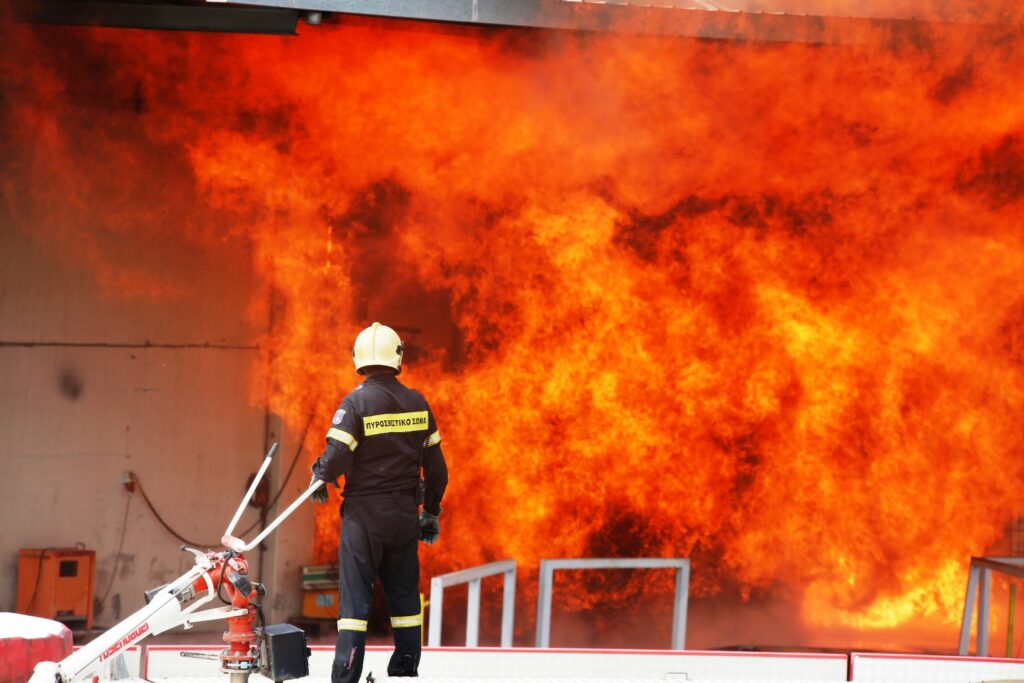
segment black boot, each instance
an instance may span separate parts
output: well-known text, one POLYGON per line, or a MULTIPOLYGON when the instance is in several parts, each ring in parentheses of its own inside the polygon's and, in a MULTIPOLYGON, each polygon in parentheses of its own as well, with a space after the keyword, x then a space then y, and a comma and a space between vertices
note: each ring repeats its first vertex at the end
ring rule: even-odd
POLYGON ((340 630, 337 638, 334 662, 332 666, 331 683, 358 683, 362 671, 365 648, 365 633, 360 631, 340 630))
POLYGON ((405 628, 395 628, 393 632, 396 647, 388 666, 388 677, 413 677, 418 676, 418 666, 421 649, 421 627, 407 627, 405 628))

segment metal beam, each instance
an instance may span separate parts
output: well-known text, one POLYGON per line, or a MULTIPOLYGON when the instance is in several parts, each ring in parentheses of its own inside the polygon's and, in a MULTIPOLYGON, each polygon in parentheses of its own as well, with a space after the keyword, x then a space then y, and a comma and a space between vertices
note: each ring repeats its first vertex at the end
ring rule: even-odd
POLYGON ((932 30, 932 23, 908 17, 840 17, 778 12, 739 11, 725 8, 717 0, 678 0, 668 3, 649 0, 643 5, 623 2, 584 2, 573 0, 243 0, 245 4, 319 12, 459 23, 486 26, 525 27, 590 32, 693 37, 707 39, 765 42, 795 42, 815 44, 848 44, 885 42, 901 38, 910 43, 932 30))
MULTIPOLYGON (((325 14, 357 15, 476 25, 484 27, 522 27, 598 33, 673 36, 752 42, 794 42, 814 44, 900 43, 909 44, 924 42, 936 23, 905 17, 852 17, 818 16, 795 13, 750 11, 725 7, 720 0, 645 0, 645 4, 567 0, 243 0, 229 5, 215 0, 197 4, 198 0, 11 0, 14 19, 36 23, 71 24, 152 29, 284 34, 295 34, 298 16, 305 15, 308 24, 320 24, 325 14)), ((993 31, 991 26, 974 25, 972 30, 993 31)))
POLYGON ((971 564, 978 567, 992 570, 1019 578, 1024 578, 1024 557, 971 557, 971 564))
POLYGON ((176 4, 171 2, 132 2, 77 0, 14 0, 11 4, 14 20, 28 23, 97 26, 124 28, 270 34, 295 34, 298 11, 267 3, 262 7, 250 7, 176 4))

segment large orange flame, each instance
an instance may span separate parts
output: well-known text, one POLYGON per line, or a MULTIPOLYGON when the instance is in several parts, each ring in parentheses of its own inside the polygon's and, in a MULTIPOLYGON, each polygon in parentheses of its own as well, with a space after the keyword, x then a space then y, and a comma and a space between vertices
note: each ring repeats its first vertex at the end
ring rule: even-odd
MULTIPOLYGON (((118 232, 250 245, 262 284, 249 315, 274 321, 254 376, 253 400, 268 401, 297 433, 313 414, 312 458, 337 400, 356 383, 347 352, 357 330, 374 319, 396 326, 411 343, 406 377, 433 400, 452 472, 442 543, 423 556, 427 575, 511 556, 529 568, 546 556, 691 556, 697 595, 770 594, 797 601, 810 631, 846 624, 865 631, 959 621, 966 560, 998 542, 1009 519, 1022 511, 1024 376, 1024 63, 1018 16, 1002 14, 998 31, 921 24, 896 41, 833 47, 479 30, 369 21, 303 29, 299 38, 182 35, 54 28, 12 31, 18 65, 37 58, 29 77, 5 68, 11 91, 4 118, 27 144, 14 143, 7 183, 29 198, 6 198, 16 219, 37 232, 74 214, 102 216, 98 227, 72 236, 113 288, 138 280, 135 295, 166 296, 178 285, 122 268, 103 248, 103 235, 118 232), (126 166, 136 172, 120 182, 170 188, 148 201, 97 201, 121 195, 101 179, 126 166), (81 108, 82 92, 116 102, 112 110, 81 108)), ((336 512, 318 518, 317 555, 332 558, 337 541, 336 512)), ((620 600, 670 585, 630 581, 620 600)))

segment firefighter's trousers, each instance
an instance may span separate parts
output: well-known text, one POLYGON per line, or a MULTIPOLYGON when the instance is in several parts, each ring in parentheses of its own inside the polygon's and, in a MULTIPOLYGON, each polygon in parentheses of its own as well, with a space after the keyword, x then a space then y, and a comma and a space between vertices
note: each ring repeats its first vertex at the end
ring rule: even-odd
POLYGON ((420 612, 418 546, 419 530, 417 501, 413 492, 392 493, 347 498, 343 506, 341 535, 339 547, 339 616, 336 649, 331 678, 333 683, 357 683, 362 673, 367 623, 373 597, 373 583, 375 576, 380 578, 394 635, 395 649, 387 670, 388 676, 416 676, 420 657, 422 620, 420 612))

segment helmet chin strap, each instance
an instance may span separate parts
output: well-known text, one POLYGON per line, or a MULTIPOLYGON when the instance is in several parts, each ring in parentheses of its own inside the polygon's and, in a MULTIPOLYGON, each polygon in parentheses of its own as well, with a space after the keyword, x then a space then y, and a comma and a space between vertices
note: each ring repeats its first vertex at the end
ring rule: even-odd
POLYGON ((387 374, 395 375, 400 374, 400 367, 397 369, 386 366, 370 365, 357 370, 358 374, 369 377, 374 375, 387 374))

